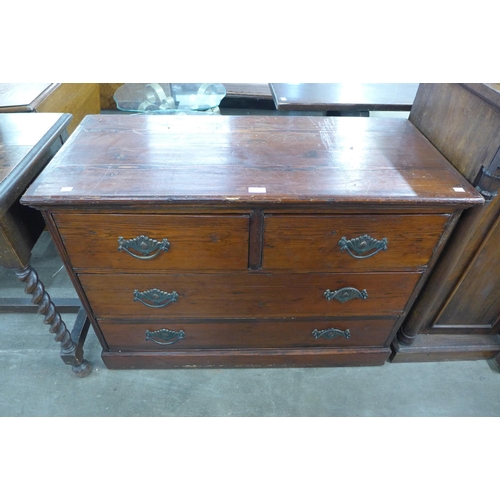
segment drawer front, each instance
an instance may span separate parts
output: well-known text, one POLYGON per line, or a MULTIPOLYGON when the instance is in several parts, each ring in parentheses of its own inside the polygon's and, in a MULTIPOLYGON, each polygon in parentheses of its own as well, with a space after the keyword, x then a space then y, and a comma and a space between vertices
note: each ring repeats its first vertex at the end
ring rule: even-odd
POLYGON ((420 275, 412 273, 292 274, 268 274, 260 273, 238 274, 163 275, 143 274, 116 275, 80 274, 79 278, 97 318, 284 318, 338 316, 396 316, 401 313, 420 275))
POLYGON ((339 318, 326 321, 304 321, 282 322, 264 321, 244 322, 164 323, 155 321, 139 323, 116 323, 104 320, 100 321, 99 325, 111 351, 164 350, 174 350, 212 348, 229 349, 242 348, 325 347, 382 346, 386 343, 396 319, 370 320, 343 319, 339 318))
POLYGON ((78 214, 56 213, 54 217, 70 258, 73 267, 79 269, 121 270, 127 272, 142 272, 154 270, 240 270, 248 268, 248 249, 249 215, 229 216, 149 215, 78 214))
POLYGON ((263 261, 263 270, 318 271, 369 271, 406 270, 419 269, 426 265, 444 230, 449 215, 430 215, 414 216, 410 215, 344 216, 272 216, 265 217, 263 261))

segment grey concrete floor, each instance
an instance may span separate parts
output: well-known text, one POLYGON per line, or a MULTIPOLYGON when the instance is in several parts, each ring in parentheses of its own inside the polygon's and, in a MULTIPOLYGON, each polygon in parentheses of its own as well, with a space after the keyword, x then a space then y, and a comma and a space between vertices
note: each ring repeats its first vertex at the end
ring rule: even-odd
MULTIPOLYGON (((80 416, 85 417, 104 416, 253 417, 349 417, 500 416, 500 373, 492 360, 432 363, 386 364, 380 367, 330 368, 108 370, 100 358, 101 347, 91 328, 85 346, 85 357, 93 364, 93 372, 87 378, 77 379, 59 357, 59 347, 40 315, 32 313, 5 313, 0 313, 0 416, 80 416)), ((77 297, 48 234, 44 232, 34 249, 32 263, 52 298, 77 297)), ((0 269, 0 297, 24 297, 24 287, 11 270, 0 269)), ((70 330, 76 314, 61 314, 70 330)))

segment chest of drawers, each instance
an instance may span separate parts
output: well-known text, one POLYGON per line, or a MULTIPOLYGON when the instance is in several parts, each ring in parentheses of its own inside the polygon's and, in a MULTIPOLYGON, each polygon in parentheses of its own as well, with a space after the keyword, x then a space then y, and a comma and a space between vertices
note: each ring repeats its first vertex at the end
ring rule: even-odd
POLYGON ((103 359, 108 368, 140 368, 218 366, 352 366, 384 364, 390 354, 390 344, 463 210, 484 200, 408 121, 399 119, 251 116, 103 116, 88 116, 22 199, 24 203, 41 210, 103 348, 103 359))

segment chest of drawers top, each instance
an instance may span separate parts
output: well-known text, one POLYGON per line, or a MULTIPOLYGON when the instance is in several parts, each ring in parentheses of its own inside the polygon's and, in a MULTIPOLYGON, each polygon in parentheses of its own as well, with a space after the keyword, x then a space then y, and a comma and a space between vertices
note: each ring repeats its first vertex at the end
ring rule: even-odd
POLYGON ((405 119, 284 116, 175 116, 141 115, 88 115, 57 155, 25 194, 23 203, 43 209, 63 206, 68 209, 96 205, 114 210, 120 206, 145 211, 180 206, 286 208, 290 206, 302 206, 311 209, 346 209, 363 204, 367 207, 388 206, 413 209, 424 206, 435 211, 445 211, 451 207, 458 209, 481 203, 483 199, 410 122, 405 119))

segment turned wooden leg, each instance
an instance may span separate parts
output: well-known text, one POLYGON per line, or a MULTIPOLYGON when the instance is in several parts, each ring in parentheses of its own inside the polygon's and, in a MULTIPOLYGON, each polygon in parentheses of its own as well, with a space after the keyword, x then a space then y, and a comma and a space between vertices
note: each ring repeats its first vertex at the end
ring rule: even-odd
POLYGON ((15 271, 20 281, 26 283, 25 292, 33 296, 32 303, 38 305, 38 313, 45 315, 44 323, 50 325, 50 332, 55 334, 55 341, 61 342, 61 357, 66 364, 71 365, 75 375, 79 377, 84 377, 90 374, 92 370, 90 363, 83 358, 83 347, 75 342, 73 340, 70 333, 61 318, 38 276, 29 263, 24 267, 15 271))
POLYGON ((406 332, 402 326, 397 333, 397 341, 401 344, 405 346, 411 346, 415 340, 416 338, 416 334, 410 335, 409 335, 407 331, 406 332))

